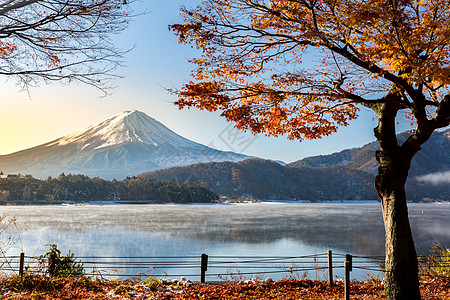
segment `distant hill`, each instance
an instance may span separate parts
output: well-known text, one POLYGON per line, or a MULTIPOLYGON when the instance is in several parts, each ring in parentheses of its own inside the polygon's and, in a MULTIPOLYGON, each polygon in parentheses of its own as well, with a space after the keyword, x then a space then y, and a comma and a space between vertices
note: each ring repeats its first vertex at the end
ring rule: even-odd
MULTIPOLYGON (((313 201, 332 200, 378 200, 374 185, 374 179, 378 167, 374 157, 375 152, 378 148, 375 142, 359 148, 350 149, 329 155, 309 157, 284 166, 273 161, 258 159, 249 159, 237 162, 206 163, 142 173, 138 176, 199 185, 210 189, 219 194, 229 196, 250 196, 263 199, 309 200, 313 201)), ((407 182, 407 195, 410 201, 420 201, 427 198, 431 199, 450 200, 450 192, 448 188, 450 181, 450 162, 449 151, 450 130, 435 133, 413 160, 410 176, 407 182)), ((402 133, 398 138, 402 141, 408 137, 408 133, 402 133)))
POLYGON ((378 143, 374 142, 366 145, 360 148, 348 149, 335 153, 327 155, 312 156, 287 164, 292 167, 319 167, 317 168, 336 166, 345 166, 365 171, 371 173, 376 173, 378 166, 374 155, 375 151, 379 149, 378 143))
POLYGON ((297 168, 281 165, 274 161, 259 159, 248 159, 240 162, 201 163, 189 166, 171 168, 157 171, 142 173, 138 177, 150 178, 199 185, 212 190, 218 194, 230 196, 240 196, 244 195, 264 199, 326 200, 377 199, 370 174, 362 171, 341 166, 336 166, 324 168, 317 168, 307 167, 297 168))
POLYGON ((220 198, 217 194, 202 187, 144 178, 128 178, 121 181, 114 180, 110 181, 98 178, 92 178, 82 175, 66 175, 62 174, 56 178, 51 178, 44 180, 37 179, 30 177, 4 179, 0 179, 0 205, 5 205, 18 204, 22 205, 31 204, 59 204, 67 201, 80 203, 96 201, 112 202, 137 203, 208 203, 215 202, 220 198))
MULTIPOLYGON (((340 165, 365 171, 373 174, 377 173, 378 164, 375 159, 375 152, 379 147, 377 142, 373 142, 359 148, 347 149, 333 154, 308 157, 288 164, 288 166, 297 167, 327 167, 340 165)), ((417 153, 412 162, 410 176, 421 176, 436 173, 446 172, 450 171, 450 129, 446 129, 448 130, 435 132, 429 140, 422 146, 422 150, 417 153)), ((411 135, 407 132, 403 132, 397 136, 400 142, 404 141, 411 135)))
POLYGON ((201 162, 222 161, 238 161, 248 158, 248 156, 232 152, 220 151, 189 140, 175 133, 159 122, 140 111, 126 111, 79 132, 73 133, 53 141, 28 149, 5 155, 0 155, 0 170, 7 174, 30 174, 38 178, 55 177, 62 173, 81 174, 109 179, 122 179, 145 171, 161 169, 176 166, 183 166, 201 162))

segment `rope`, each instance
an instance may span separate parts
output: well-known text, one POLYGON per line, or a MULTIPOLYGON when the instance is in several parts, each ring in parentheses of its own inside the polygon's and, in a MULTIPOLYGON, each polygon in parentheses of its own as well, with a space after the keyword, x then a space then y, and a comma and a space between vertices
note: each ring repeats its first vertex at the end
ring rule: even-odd
MULTIPOLYGON (((283 273, 290 274, 300 272, 328 270, 328 266, 322 266, 328 264, 327 253, 310 255, 296 256, 208 256, 208 269, 215 273, 207 273, 206 276, 239 276, 261 274, 278 274, 283 273), (244 271, 233 273, 233 269, 244 271), (226 271, 220 274, 221 269, 226 271)), ((73 257, 76 261, 82 264, 85 270, 93 270, 87 274, 103 276, 135 277, 140 275, 132 274, 123 274, 128 270, 132 272, 140 270, 139 274, 160 272, 167 276, 186 276, 197 277, 199 274, 169 274, 163 270, 197 270, 200 274, 200 267, 201 263, 200 256, 146 256, 142 257, 106 256, 85 256, 83 257, 73 257)), ((380 266, 384 256, 371 256, 353 255, 352 260, 352 267, 355 269, 386 273, 380 266)), ((48 260, 41 257, 31 256, 25 256, 27 265, 26 272, 43 275, 45 267, 42 263, 48 260)), ((0 272, 11 272, 18 273, 20 256, 1 256, 0 265, 4 262, 0 272)), ((332 269, 342 269, 346 254, 333 253, 333 264, 332 269)), ((427 274, 418 274, 424 276, 446 278, 450 277, 427 274)), ((422 262, 424 257, 419 257, 422 262)), ((447 262, 441 263, 448 266, 447 262)))

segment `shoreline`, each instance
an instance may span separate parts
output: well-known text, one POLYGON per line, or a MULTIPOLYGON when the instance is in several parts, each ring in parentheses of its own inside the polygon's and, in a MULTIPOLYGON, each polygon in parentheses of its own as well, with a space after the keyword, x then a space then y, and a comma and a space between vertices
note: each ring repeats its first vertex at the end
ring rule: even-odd
MULTIPOLYGON (((26 207, 35 206, 68 206, 66 207, 75 206, 110 206, 133 205, 163 205, 172 206, 176 205, 185 206, 201 206, 206 205, 217 206, 240 205, 262 205, 293 204, 300 204, 298 205, 307 204, 356 204, 378 204, 381 202, 377 200, 338 200, 320 201, 298 200, 268 200, 246 201, 234 201, 210 202, 201 203, 203 202, 187 203, 162 203, 154 201, 140 200, 121 200, 117 201, 102 201, 80 202, 45 203, 20 203, 10 202, 6 204, 0 204, 0 207, 22 206, 26 207)), ((450 204, 450 201, 422 201, 418 202, 408 201, 407 204, 419 204, 442 205, 450 204)))
MULTIPOLYGON (((132 281, 101 281, 83 278, 56 278, 51 280, 39 277, 34 278, 29 277, 27 286, 18 287, 20 282, 16 279, 0 281, 0 292, 5 300, 22 299, 34 299, 38 297, 44 299, 127 299, 157 299, 164 300, 199 299, 199 295, 204 299, 258 299, 262 300, 277 299, 322 299, 326 300, 341 299, 344 294, 344 281, 336 281, 332 287, 328 282, 323 280, 296 279, 288 278, 280 281, 239 283, 235 282, 218 283, 193 283, 185 286, 181 285, 165 285, 159 279, 150 277, 144 280, 132 281)), ((377 278, 373 278, 363 281, 352 281, 350 285, 350 292, 353 298, 373 300, 378 299, 385 299, 383 282, 377 278)), ((423 300, 445 300, 450 299, 449 289, 450 280, 442 278, 435 278, 431 280, 420 280, 420 288, 423 300)))

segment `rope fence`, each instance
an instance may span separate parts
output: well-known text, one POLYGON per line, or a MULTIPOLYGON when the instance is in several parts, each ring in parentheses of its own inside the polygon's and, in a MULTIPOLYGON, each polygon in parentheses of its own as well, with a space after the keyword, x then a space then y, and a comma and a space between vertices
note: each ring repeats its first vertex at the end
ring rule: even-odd
MULTIPOLYGON (((130 277, 138 278, 152 276, 162 278, 187 277, 199 279, 201 283, 212 280, 231 281, 244 281, 247 276, 256 277, 256 280, 262 280, 264 276, 281 276, 298 279, 309 277, 309 272, 314 272, 317 279, 323 279, 328 277, 329 285, 334 285, 333 272, 344 269, 344 300, 350 300, 350 272, 355 270, 359 271, 384 273, 384 256, 361 256, 345 254, 333 254, 330 249, 327 253, 299 256, 276 256, 272 257, 260 256, 209 256, 205 253, 200 256, 124 257, 70 257, 82 265, 85 275, 98 278, 113 277, 125 278, 130 277)), ((0 270, 9 274, 46 274, 51 262, 48 258, 28 256, 20 255, 0 258, 0 270)), ((431 262, 431 266, 437 262, 439 268, 450 271, 450 263, 446 257, 434 256, 431 262)), ((430 259, 426 257, 419 257, 418 261, 424 271, 430 265, 430 259)), ((426 276, 445 277, 429 274, 420 274, 426 276)))
MULTIPOLYGON (((349 262, 350 271, 369 274, 384 274, 384 256, 363 256, 333 253, 329 249, 328 253, 323 253, 300 256, 210 256, 204 254, 200 256, 118 257, 98 256, 74 257, 74 259, 82 265, 85 275, 90 276, 107 278, 111 277, 122 278, 151 276, 169 278, 186 277, 202 281, 232 280, 230 281, 244 280, 248 277, 253 277, 259 279, 269 276, 284 278, 304 278, 328 280, 332 283, 334 273, 344 275, 346 262, 349 262)), ((32 256, 5 256, 0 259, 0 272, 8 274, 45 274, 49 262, 47 258, 32 256)), ((425 265, 429 262, 423 257, 419 257, 419 265, 425 265)), ((443 268, 450 268, 450 264, 446 262, 441 262, 443 268)))

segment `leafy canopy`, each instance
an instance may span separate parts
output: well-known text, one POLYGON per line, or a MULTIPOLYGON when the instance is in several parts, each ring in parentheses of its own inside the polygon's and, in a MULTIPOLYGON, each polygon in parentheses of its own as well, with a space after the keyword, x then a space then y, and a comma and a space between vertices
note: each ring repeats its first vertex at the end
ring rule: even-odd
POLYGON ((180 89, 171 91, 180 97, 176 104, 180 107, 195 107, 212 111, 219 110, 228 121, 234 121, 239 129, 249 129, 255 133, 265 132, 269 135, 287 134, 290 139, 313 139, 328 135, 358 116, 359 104, 374 109, 381 103, 396 102, 417 125, 430 131, 450 124, 447 95, 450 82, 450 42, 450 4, 443 0, 424 1, 397 0, 206 0, 195 9, 182 8, 185 23, 169 26, 179 37, 179 42, 191 44, 203 51, 200 56, 191 60, 196 66, 191 75, 193 80, 180 89))

